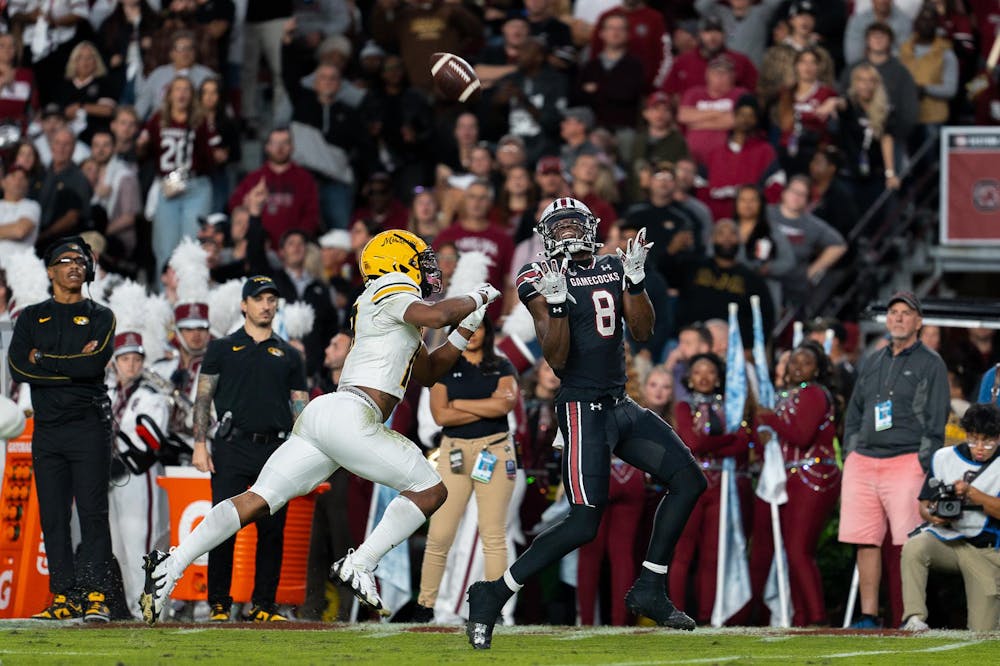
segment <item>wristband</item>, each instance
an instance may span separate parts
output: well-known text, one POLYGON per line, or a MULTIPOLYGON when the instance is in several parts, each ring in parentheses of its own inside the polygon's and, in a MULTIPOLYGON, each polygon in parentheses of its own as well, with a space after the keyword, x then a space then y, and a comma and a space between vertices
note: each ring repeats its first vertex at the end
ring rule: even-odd
POLYGON ((551 318, 564 318, 568 316, 568 308, 566 303, 553 304, 549 303, 548 306, 548 313, 551 318))
POLYGON ((457 328, 448 335, 447 341, 461 352, 467 348, 469 340, 467 339, 459 333, 459 328, 457 328))
POLYGON ((486 294, 482 292, 478 291, 468 292, 467 296, 473 299, 475 305, 475 309, 477 309, 483 305, 485 305, 486 298, 486 294))
POLYGON ((644 279, 639 282, 634 284, 630 283, 626 291, 631 295, 637 295, 643 293, 645 290, 645 281, 644 279))

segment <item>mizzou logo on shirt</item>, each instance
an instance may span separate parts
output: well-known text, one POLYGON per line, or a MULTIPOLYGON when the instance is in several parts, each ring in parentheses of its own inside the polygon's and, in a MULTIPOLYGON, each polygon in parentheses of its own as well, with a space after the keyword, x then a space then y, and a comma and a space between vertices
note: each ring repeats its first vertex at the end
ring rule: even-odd
POLYGON ((284 356, 284 352, 280 349, 276 347, 268 347, 266 351, 272 355, 279 358, 284 356))
POLYGON ((89 318, 85 316, 75 316, 73 319, 73 323, 77 325, 83 326, 89 324, 89 318))

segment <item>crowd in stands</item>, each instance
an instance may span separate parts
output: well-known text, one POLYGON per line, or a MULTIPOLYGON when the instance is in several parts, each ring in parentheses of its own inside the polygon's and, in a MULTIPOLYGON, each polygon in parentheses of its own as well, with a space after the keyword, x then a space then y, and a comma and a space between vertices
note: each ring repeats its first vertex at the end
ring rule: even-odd
MULTIPOLYGON (((99 279, 125 275, 179 303, 170 257, 185 237, 197 239, 206 254, 212 287, 252 274, 272 275, 286 301, 309 303, 316 323, 300 344, 313 393, 335 389, 353 300, 363 288, 356 260, 365 242, 383 229, 408 229, 435 247, 446 288, 464 253, 486 254, 488 280, 506 294, 488 312, 501 342, 519 305, 512 278, 543 249, 533 229, 541 210, 556 197, 574 196, 600 218, 601 253, 613 253, 644 227, 653 244, 645 279, 658 321, 651 340, 630 343, 631 395, 672 424, 703 465, 710 485, 686 531, 670 571, 670 597, 701 623, 711 617, 715 583, 720 459, 735 456, 756 599, 734 622, 766 622, 760 599, 769 564, 770 524, 751 496, 761 450, 753 424, 767 423, 798 457, 817 460, 790 479, 793 515, 810 515, 816 524, 788 546, 796 625, 830 623, 815 555, 823 528, 835 513, 840 485, 840 440, 859 369, 885 342, 859 338, 858 312, 806 323, 812 342, 792 348, 790 330, 774 330, 782 315, 799 313, 824 275, 851 273, 858 252, 850 233, 862 215, 888 216, 906 189, 912 154, 946 125, 1000 125, 1000 84, 984 64, 1000 25, 1000 4, 986 0, 494 0, 476 3, 452 0, 12 0, 3 4, 0 41, 0 262, 25 249, 40 251, 57 237, 87 232, 99 257, 99 279), (722 430, 728 305, 737 302, 745 348, 751 349, 751 296, 760 298, 772 376, 788 402, 770 409, 747 407, 747 428, 731 434, 722 430), (484 85, 480 99, 465 105, 437 97, 427 61, 440 50, 459 54, 473 64, 484 85)), ((519 517, 527 538, 559 493, 560 475, 553 400, 559 381, 543 360, 518 364, 520 395, 512 414, 519 466, 529 481, 519 517)), ((579 553, 579 616, 592 623, 603 557, 610 560, 612 601, 601 622, 627 623, 618 571, 635 563, 657 489, 618 460, 612 471, 615 528, 579 553)), ((958 421, 971 402, 987 401, 1000 345, 992 330, 922 328, 921 343, 944 358, 950 377, 947 442, 963 441, 958 421)), ((439 445, 440 403, 422 410, 416 389, 398 409, 392 425, 432 449, 439 445)), ((432 605, 451 526, 442 519, 433 530, 432 580, 420 599, 432 605)), ((524 602, 517 620, 564 620, 524 602)), ((521 597, 556 602, 560 592, 527 587, 521 597)), ((336 494, 367 509, 362 488, 336 494)), ((9 274, 0 289, 0 305, 9 308, 12 299, 9 274)), ((901 624, 902 605, 894 598, 885 620, 901 624)), ((173 345, 179 357, 199 352, 187 342, 173 345)), ((347 522, 344 505, 330 509, 347 522)))

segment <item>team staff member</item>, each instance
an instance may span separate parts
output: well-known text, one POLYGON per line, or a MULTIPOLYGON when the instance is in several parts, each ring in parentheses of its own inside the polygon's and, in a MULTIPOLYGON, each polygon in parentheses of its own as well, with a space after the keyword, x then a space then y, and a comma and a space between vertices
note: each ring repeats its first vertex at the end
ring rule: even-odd
POLYGON ((430 407, 434 420, 443 427, 437 468, 448 491, 448 497, 442 506, 431 518, 422 566, 420 591, 415 621, 433 621, 434 608, 450 549, 472 493, 476 495, 479 533, 482 545, 486 577, 492 580, 501 576, 507 566, 506 522, 516 474, 516 457, 508 430, 508 413, 514 408, 517 391, 516 372, 509 360, 497 354, 494 348, 494 328, 489 319, 485 319, 452 369, 430 390, 430 407), (479 462, 486 461, 487 473, 479 462))
POLYGON ((104 384, 105 368, 111 356, 115 319, 110 310, 82 296, 83 283, 94 279, 90 246, 77 236, 58 240, 44 254, 53 297, 23 310, 16 323, 8 359, 14 382, 30 383, 35 417, 32 454, 49 574, 49 587, 54 597, 51 606, 33 617, 43 619, 64 620, 83 616, 84 620, 107 622, 110 616, 105 600, 108 567, 111 561, 111 541, 108 517, 108 492, 111 446, 111 408, 104 384), (71 506, 75 503, 79 519, 82 540, 75 564, 70 532, 71 506))
MULTIPOLYGON (((194 410, 194 430, 195 444, 192 462, 200 471, 211 471, 212 500, 214 505, 242 492, 255 481, 268 458, 288 436, 295 419, 309 401, 302 357, 298 352, 273 332, 272 323, 278 304, 278 289, 271 277, 253 276, 243 286, 241 307, 246 319, 244 326, 232 335, 210 342, 201 370, 194 410), (213 401, 220 422, 210 455, 207 445, 210 406, 213 401)), ((257 533, 255 582, 252 598, 253 606, 246 619, 257 622, 282 621, 287 619, 276 612, 275 597, 280 573, 286 508, 256 521, 257 533)), ((232 599, 230 593, 235 535, 208 553, 208 596, 212 622, 229 620, 232 599)))

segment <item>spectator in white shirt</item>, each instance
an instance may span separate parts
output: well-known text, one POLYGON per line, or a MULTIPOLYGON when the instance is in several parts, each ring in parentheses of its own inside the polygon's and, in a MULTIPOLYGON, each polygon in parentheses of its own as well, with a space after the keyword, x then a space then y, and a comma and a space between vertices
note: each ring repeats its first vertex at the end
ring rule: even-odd
POLYGON ((114 135, 108 130, 98 130, 93 136, 91 142, 91 156, 94 160, 98 169, 97 181, 91 203, 102 207, 107 214, 108 224, 103 233, 109 242, 112 254, 129 257, 134 251, 136 244, 135 219, 141 208, 141 199, 137 174, 135 169, 116 155, 114 135))
POLYGON ((0 202, 0 260, 23 250, 33 250, 38 233, 41 211, 40 206, 36 201, 26 198, 29 184, 28 174, 25 170, 15 165, 8 170, 2 179, 3 198, 0 202))

